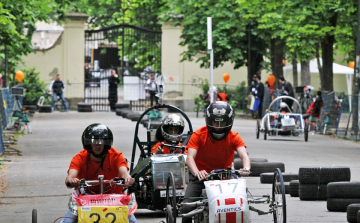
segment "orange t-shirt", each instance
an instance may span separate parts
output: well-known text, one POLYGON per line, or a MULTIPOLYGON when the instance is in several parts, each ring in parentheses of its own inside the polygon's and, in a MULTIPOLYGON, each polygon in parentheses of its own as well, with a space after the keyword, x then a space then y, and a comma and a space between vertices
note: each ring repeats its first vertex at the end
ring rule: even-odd
MULTIPOLYGON (((70 164, 69 169, 74 169, 78 171, 78 175, 77 178, 79 179, 94 180, 98 180, 98 175, 104 175, 104 180, 110 180, 116 177, 121 177, 118 170, 120 166, 125 166, 128 170, 129 168, 126 161, 122 153, 111 147, 108 152, 104 160, 103 168, 100 168, 100 166, 101 162, 97 163, 90 159, 88 152, 84 149, 74 156, 70 164), (87 164, 89 158, 89 167, 87 171, 87 164), (97 175, 96 172, 100 169, 98 173, 97 175)), ((121 193, 123 188, 119 186, 114 186, 112 190, 106 191, 106 185, 104 186, 106 193, 121 193)), ((98 194, 99 188, 93 187, 89 188, 98 194)))
POLYGON ((233 156, 234 158, 234 152, 238 148, 244 146, 246 149, 246 146, 241 137, 236 132, 230 131, 228 135, 225 139, 219 141, 212 138, 210 135, 206 126, 199 129, 193 133, 186 147, 186 152, 189 148, 193 148, 197 150, 197 154, 195 158, 195 162, 198 169, 207 171, 208 173, 216 169, 227 169, 228 166, 232 166, 233 156))
MULTIPOLYGON (((158 143, 154 145, 152 149, 152 153, 155 154, 158 147, 162 145, 160 144, 163 142, 158 142, 158 143)), ((162 149, 163 149, 163 153, 161 154, 170 154, 170 148, 166 146, 163 146, 162 149)), ((179 151, 179 148, 176 148, 174 152, 175 154, 178 149, 179 151)), ((183 144, 181 143, 180 143, 176 146, 180 146, 183 144)), ((182 151, 179 153, 181 154, 184 152, 182 151)), ((167 143, 165 142, 164 142, 165 144, 167 143)))

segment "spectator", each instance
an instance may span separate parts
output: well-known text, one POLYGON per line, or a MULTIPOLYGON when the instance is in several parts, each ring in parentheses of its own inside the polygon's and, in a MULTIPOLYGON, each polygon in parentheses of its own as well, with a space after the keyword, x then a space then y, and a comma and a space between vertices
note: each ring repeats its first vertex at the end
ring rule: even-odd
MULTIPOLYGON (((295 97, 294 90, 290 82, 286 81, 283 76, 280 76, 279 79, 280 84, 282 84, 282 93, 280 93, 284 96, 289 96, 294 98, 295 97)), ((283 99, 282 101, 286 103, 291 110, 292 108, 293 100, 291 99, 283 99)))
POLYGON ((260 102, 258 110, 258 118, 260 118, 260 120, 263 116, 262 112, 263 108, 264 91, 264 86, 262 82, 260 81, 261 79, 261 77, 257 75, 254 75, 254 78, 256 82, 255 94, 255 98, 259 98, 260 100, 260 102))
POLYGON ((157 89, 157 84, 155 78, 155 74, 153 73, 150 74, 150 79, 147 80, 147 89, 150 95, 150 100, 151 106, 152 108, 153 104, 154 98, 155 100, 155 104, 158 104, 158 98, 156 97, 157 89))
POLYGON ((61 98, 63 106, 64 106, 66 112, 68 112, 68 107, 65 100, 63 92, 64 92, 66 87, 65 86, 64 82, 61 80, 60 79, 60 74, 57 74, 55 80, 51 82, 49 89, 49 94, 52 94, 53 96, 52 106, 52 110, 54 110, 55 104, 55 103, 57 100, 57 96, 59 96, 61 98))
POLYGON ((229 98, 227 94, 223 92, 219 92, 218 94, 217 92, 217 96, 216 100, 219 101, 228 102, 229 100, 229 98))
POLYGON ((116 73, 116 70, 114 69, 111 70, 111 75, 108 79, 109 85, 109 93, 108 98, 110 106, 111 111, 115 111, 115 104, 117 103, 118 99, 117 91, 117 87, 120 82, 119 77, 116 73))
POLYGON ((305 115, 303 115, 303 118, 306 119, 311 115, 316 118, 320 117, 320 113, 322 106, 323 108, 322 92, 320 91, 318 91, 316 95, 316 98, 314 102, 312 102, 312 103, 308 109, 305 115))

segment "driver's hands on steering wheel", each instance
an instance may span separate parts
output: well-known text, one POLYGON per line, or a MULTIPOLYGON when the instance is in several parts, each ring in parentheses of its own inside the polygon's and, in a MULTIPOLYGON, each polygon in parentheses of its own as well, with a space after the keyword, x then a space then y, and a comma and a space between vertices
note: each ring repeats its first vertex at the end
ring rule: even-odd
POLYGON ((246 168, 246 169, 243 168, 238 170, 242 173, 239 174, 242 176, 248 176, 250 174, 250 170, 246 168))
POLYGON ((163 154, 163 149, 159 146, 156 150, 155 154, 163 154))
POLYGON ((127 188, 135 182, 135 179, 130 176, 126 176, 128 177, 124 177, 125 182, 123 183, 125 183, 124 187, 127 188))
POLYGON ((70 177, 68 176, 65 181, 66 186, 69 187, 76 187, 80 186, 80 180, 78 178, 70 177))
POLYGON ((200 170, 202 171, 199 171, 195 174, 198 179, 201 180, 206 179, 206 178, 208 174, 205 170, 200 170))

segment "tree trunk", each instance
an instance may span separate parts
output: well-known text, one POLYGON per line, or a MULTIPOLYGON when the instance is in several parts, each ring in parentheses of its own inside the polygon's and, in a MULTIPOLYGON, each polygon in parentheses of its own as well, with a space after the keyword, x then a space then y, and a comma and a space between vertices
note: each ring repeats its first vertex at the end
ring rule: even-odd
POLYGON ((320 81, 320 90, 322 90, 323 92, 324 88, 324 79, 322 66, 320 62, 319 48, 319 44, 317 44, 316 49, 316 56, 319 73, 320 81))
POLYGON ((304 86, 309 85, 311 84, 310 69, 309 64, 310 64, 309 60, 305 61, 301 61, 301 85, 304 86))
MULTIPOLYGON (((283 76, 283 65, 282 61, 283 59, 285 42, 279 37, 278 37, 271 40, 271 64, 272 72, 276 79, 277 80, 278 80, 279 76, 283 76)), ((274 84, 274 89, 278 89, 280 85, 279 86, 278 81, 276 81, 274 84)))
POLYGON ((297 66, 297 62, 296 53, 293 53, 292 55, 292 59, 293 75, 293 86, 294 88, 298 86, 298 77, 297 66))
MULTIPOLYGON (((331 34, 327 33, 321 43, 322 51, 323 72, 323 79, 324 83, 323 90, 331 92, 333 91, 333 47, 335 40, 335 39, 334 35, 329 35, 331 34)), ((329 20, 330 24, 334 27, 336 27, 337 18, 337 14, 334 14, 329 20)))
MULTIPOLYGON (((251 51, 251 56, 250 67, 251 73, 248 73, 248 79, 247 83, 250 88, 251 83, 253 80, 253 75, 256 74, 257 71, 261 70, 261 63, 263 60, 263 55, 255 51, 251 51)), ((262 78, 264 78, 263 76, 262 78)))

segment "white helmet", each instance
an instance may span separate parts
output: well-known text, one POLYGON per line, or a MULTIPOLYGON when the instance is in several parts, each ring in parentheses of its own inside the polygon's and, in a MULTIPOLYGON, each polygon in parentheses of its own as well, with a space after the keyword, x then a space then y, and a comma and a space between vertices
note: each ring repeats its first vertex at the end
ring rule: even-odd
POLYGON ((280 104, 280 108, 287 108, 288 106, 285 102, 281 102, 280 104))
MULTIPOLYGON (((213 92, 213 93, 217 93, 217 90, 216 86, 212 86, 211 88, 213 92)), ((210 92, 210 88, 208 92, 209 94, 210 92)))
POLYGON ((171 142, 172 141, 180 141, 180 140, 182 137, 185 125, 183 118, 178 115, 174 114, 170 114, 172 115, 168 115, 163 119, 161 129, 162 135, 165 139, 166 140, 171 142), (179 127, 179 130, 177 134, 173 134, 169 132, 169 128, 170 126, 179 127))

